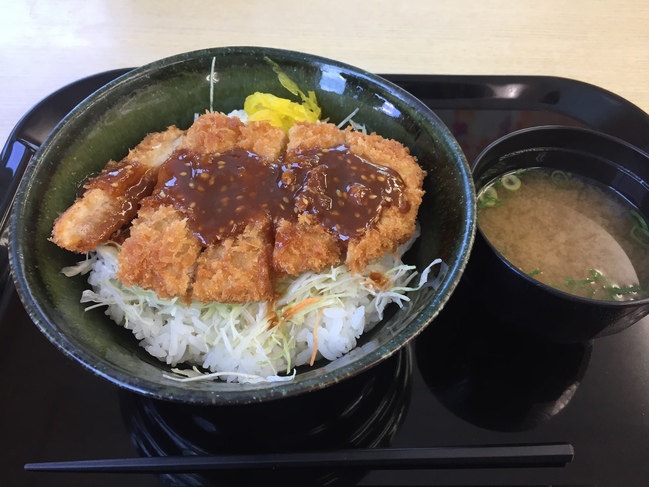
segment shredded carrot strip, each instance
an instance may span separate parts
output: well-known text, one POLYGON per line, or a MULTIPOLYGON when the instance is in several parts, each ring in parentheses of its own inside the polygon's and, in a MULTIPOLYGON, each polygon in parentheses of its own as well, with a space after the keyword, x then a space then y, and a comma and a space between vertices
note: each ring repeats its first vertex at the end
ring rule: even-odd
POLYGON ((323 298, 313 297, 305 300, 293 306, 283 313, 283 317, 287 319, 293 316, 298 313, 301 309, 312 304, 316 303, 323 298))
POLYGON ((321 309, 318 314, 314 326, 313 334, 314 338, 313 350, 312 355, 310 361, 310 366, 313 366, 317 354, 318 344, 318 336, 317 334, 319 322, 321 318, 322 314, 322 309, 321 309))

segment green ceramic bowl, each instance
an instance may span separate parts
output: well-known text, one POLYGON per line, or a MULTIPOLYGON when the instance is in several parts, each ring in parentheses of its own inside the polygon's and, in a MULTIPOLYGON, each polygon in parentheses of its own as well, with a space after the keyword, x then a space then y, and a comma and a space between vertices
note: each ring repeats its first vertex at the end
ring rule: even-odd
POLYGON ((44 334, 63 352, 103 378, 127 389, 157 398, 197 404, 251 403, 299 394, 331 385, 377 364, 402 347, 432 321, 448 299, 464 270, 475 233, 475 196, 470 171, 459 146, 442 122, 421 102, 398 87, 377 76, 342 63, 302 53, 253 47, 233 47, 203 50, 170 57, 136 69, 108 84, 78 105, 52 132, 28 167, 16 197, 11 224, 10 259, 16 287, 28 313, 44 334), (450 266, 441 286, 434 292, 427 290, 412 293, 410 306, 397 310, 361 339, 356 350, 334 362, 320 361, 313 367, 300 370, 293 381, 279 384, 242 385, 216 381, 180 383, 162 377, 168 366, 147 355, 130 332, 116 325, 99 309, 86 312, 79 299, 87 285, 85 277, 65 278, 60 269, 79 261, 79 256, 61 249, 48 241, 54 219, 74 201, 77 187, 87 176, 100 170, 109 159, 119 160, 149 132, 160 131, 172 124, 187 129, 196 114, 209 109, 211 62, 215 58, 214 110, 226 112, 242 107, 245 97, 255 91, 271 92, 279 96, 288 95, 263 57, 274 59, 303 89, 314 90, 323 109, 322 117, 338 123, 358 107, 354 120, 383 136, 398 140, 408 146, 428 173, 425 183, 426 197, 418 215, 423 234, 406 258, 420 269, 438 257, 450 266))

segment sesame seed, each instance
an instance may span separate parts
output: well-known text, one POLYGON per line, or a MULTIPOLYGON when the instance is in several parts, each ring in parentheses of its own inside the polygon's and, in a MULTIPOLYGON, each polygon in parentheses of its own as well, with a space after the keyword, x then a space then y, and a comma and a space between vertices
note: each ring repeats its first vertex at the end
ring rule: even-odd
POLYGON ((235 211, 238 212, 240 212, 244 210, 244 206, 238 206, 235 211))
POLYGON ((339 189, 336 190, 336 194, 338 197, 342 197, 342 191, 339 189))
POLYGON ((286 209, 284 205, 280 203, 279 205, 282 210, 285 210, 286 209))
POLYGON ((298 208, 296 207, 293 208, 294 213, 298 214, 296 213, 298 213, 298 208))
POLYGON ((287 198, 286 196, 282 198, 285 203, 289 203, 289 201, 288 196, 287 198))
POLYGON ((196 185, 194 185, 196 184, 192 181, 189 182, 189 187, 193 189, 194 189, 196 185))
POLYGON ((204 187, 199 185, 197 189, 198 189, 198 191, 204 192, 205 190, 205 188, 204 187))
POLYGON ((378 176, 377 179, 378 181, 383 182, 386 180, 384 176, 378 176))
POLYGON ((355 212, 354 215, 356 218, 360 218, 360 214, 359 212, 355 212))
POLYGON ((385 201, 389 203, 392 202, 392 198, 390 197, 385 197, 385 201))
POLYGON ((209 179, 210 177, 209 173, 203 172, 205 173, 201 173, 200 176, 203 179, 209 179))
POLYGON ((344 202, 343 200, 338 200, 338 205, 342 207, 343 207, 345 203, 344 202))
POLYGON ((226 192, 228 188, 227 185, 223 185, 220 190, 222 192, 226 192))
POLYGON ((244 196, 243 195, 239 195, 235 198, 238 200, 240 200, 244 199, 244 196))
POLYGON ((228 204, 229 200, 229 198, 227 197, 225 197, 221 199, 221 203, 224 207, 225 206, 228 204))
POLYGON ((361 179, 365 181, 369 180, 368 179, 366 175, 361 175, 361 179))
POLYGON ((372 195, 369 195, 369 199, 376 199, 377 197, 378 196, 374 194, 370 194, 372 195))
POLYGON ((195 208, 196 206, 196 202, 192 202, 190 205, 190 208, 195 208))
POLYGON ((332 215, 337 216, 341 215, 340 214, 340 212, 336 210, 334 210, 333 212, 332 210, 332 215))
POLYGON ((118 183, 116 182, 114 182, 110 185, 113 187, 118 187, 118 183))
POLYGON ((182 176, 187 176, 188 173, 185 171, 183 171, 179 174, 182 176))

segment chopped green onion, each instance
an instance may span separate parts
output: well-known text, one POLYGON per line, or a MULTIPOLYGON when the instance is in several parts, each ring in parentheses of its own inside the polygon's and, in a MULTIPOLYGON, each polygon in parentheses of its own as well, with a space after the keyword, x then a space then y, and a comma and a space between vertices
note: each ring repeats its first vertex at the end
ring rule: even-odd
POLYGON ((503 204, 498 198, 498 194, 496 189, 492 186, 488 186, 482 193, 479 200, 479 205, 478 210, 479 210, 485 207, 490 207, 499 206, 503 204))
POLYGON ((501 181, 504 188, 510 191, 517 191, 521 186, 521 181, 515 174, 509 174, 502 177, 501 181))
POLYGON ((561 188, 565 188, 568 186, 570 177, 571 177, 571 173, 563 172, 565 171, 556 170, 551 173, 551 180, 553 184, 557 187, 561 188))
POLYGON ((631 238, 637 243, 641 246, 645 248, 649 248, 649 227, 643 216, 637 212, 633 210, 631 210, 628 216, 633 226, 630 233, 631 238))

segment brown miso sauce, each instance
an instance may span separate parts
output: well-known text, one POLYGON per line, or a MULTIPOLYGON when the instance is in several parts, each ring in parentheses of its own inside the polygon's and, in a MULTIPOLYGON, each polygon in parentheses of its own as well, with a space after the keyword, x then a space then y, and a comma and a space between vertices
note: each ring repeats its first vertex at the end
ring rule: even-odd
POLYGON ((101 189, 116 199, 120 199, 122 203, 121 213, 113 217, 118 221, 130 221, 136 216, 138 209, 138 203, 144 198, 152 194, 156 183, 156 172, 135 162, 126 164, 110 161, 100 174, 88 180, 83 186, 83 191, 78 193, 79 197, 86 191, 95 188, 101 189))
POLYGON ((346 241, 363 233, 377 222, 380 216, 382 208, 395 205, 404 214, 411 208, 404 194, 404 183, 397 172, 389 168, 371 163, 350 152, 346 146, 338 146, 330 149, 314 149, 301 153, 297 158, 311 161, 313 167, 308 173, 303 184, 296 194, 296 204, 299 212, 309 212, 315 215, 322 225, 336 235, 341 240, 346 241))
POLYGON ((298 213, 311 213, 329 231, 343 242, 362 234, 377 221, 383 208, 395 205, 403 213, 410 209, 404 193, 404 183, 396 171, 369 162, 351 153, 346 145, 328 149, 315 149, 294 154, 270 163, 251 152, 235 149, 219 154, 200 154, 184 149, 176 150, 161 167, 154 196, 158 203, 172 205, 188 217, 192 230, 205 246, 238 233, 251 221, 268 218, 275 222, 282 220, 296 221, 298 213))

